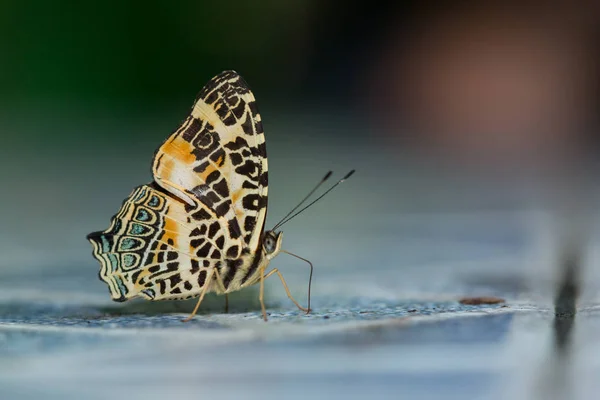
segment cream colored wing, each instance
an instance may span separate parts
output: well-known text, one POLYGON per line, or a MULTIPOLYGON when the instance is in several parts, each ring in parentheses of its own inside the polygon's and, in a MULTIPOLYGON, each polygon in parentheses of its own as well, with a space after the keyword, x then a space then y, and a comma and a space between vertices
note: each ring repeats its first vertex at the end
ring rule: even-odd
POLYGON ((212 79, 201 91, 188 118, 165 142, 157 151, 153 164, 154 180, 166 190, 193 207, 198 201, 211 210, 216 218, 225 218, 228 222, 229 236, 233 239, 242 238, 245 246, 253 252, 258 249, 266 215, 268 184, 268 169, 264 133, 254 97, 244 80, 235 71, 225 71, 212 79))
MULTIPOLYGON (((198 296, 205 285, 213 285, 213 282, 207 282, 209 268, 219 268, 227 255, 239 254, 241 241, 227 240, 226 220, 209 218, 207 210, 199 210, 192 214, 188 212, 186 204, 166 193, 159 187, 155 187, 151 184, 137 187, 124 202, 118 213, 114 216, 108 229, 88 235, 88 240, 92 243, 94 256, 100 261, 101 267, 99 277, 108 285, 113 301, 124 301, 138 296, 151 300, 174 299, 183 299, 198 296)), ((215 287, 208 287, 209 292, 215 287)))

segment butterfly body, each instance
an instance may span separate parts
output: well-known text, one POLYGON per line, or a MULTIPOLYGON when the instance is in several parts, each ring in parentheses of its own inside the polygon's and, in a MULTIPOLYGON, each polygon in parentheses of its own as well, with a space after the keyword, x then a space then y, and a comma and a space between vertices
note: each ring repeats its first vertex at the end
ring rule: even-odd
POLYGON ((101 263, 99 277, 108 285, 113 301, 125 301, 138 296, 150 300, 185 299, 204 295, 209 292, 230 293, 261 281, 269 262, 280 251, 282 232, 264 231, 268 193, 268 166, 263 128, 253 94, 240 76, 232 71, 225 71, 215 77, 202 89, 189 115, 181 125, 157 150, 152 165, 154 182, 135 188, 105 231, 93 233, 87 236, 93 247, 93 254, 101 263))

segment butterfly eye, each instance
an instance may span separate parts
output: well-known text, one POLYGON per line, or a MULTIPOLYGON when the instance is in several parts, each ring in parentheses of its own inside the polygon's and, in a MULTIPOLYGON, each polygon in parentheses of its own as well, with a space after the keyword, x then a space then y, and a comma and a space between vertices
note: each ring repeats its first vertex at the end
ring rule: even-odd
POLYGON ((274 251, 275 246, 275 242, 273 238, 270 236, 266 236, 264 243, 265 250, 270 253, 274 251))

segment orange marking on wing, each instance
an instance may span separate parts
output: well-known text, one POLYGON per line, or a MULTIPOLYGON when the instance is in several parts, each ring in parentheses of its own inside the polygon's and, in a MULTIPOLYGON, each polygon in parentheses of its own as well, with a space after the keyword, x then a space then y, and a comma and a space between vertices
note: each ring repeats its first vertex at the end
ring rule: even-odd
POLYGON ((192 155, 193 148, 191 144, 181 138, 178 137, 173 140, 166 143, 162 146, 162 151, 175 159, 180 160, 186 164, 191 164, 197 161, 193 153, 192 155))
POLYGON ((232 204, 237 204, 238 201, 242 194, 242 192, 243 191, 239 190, 235 192, 231 195, 232 204))
POLYGON ((205 182, 206 182, 207 178, 210 174, 218 169, 215 165, 211 164, 205 169, 205 170, 199 173, 201 179, 205 182))
POLYGON ((144 285, 137 283, 139 282, 144 278, 150 275, 150 272, 146 270, 143 270, 138 276, 137 282, 134 282, 134 286, 135 290, 139 292, 147 288, 144 285))
POLYGON ((236 216, 239 222, 244 220, 245 213, 244 211, 237 208, 236 207, 235 212, 236 216))
POLYGON ((178 244, 178 224, 172 219, 166 219, 165 222, 164 233, 161 240, 167 243, 170 238, 173 242, 172 246, 177 248, 178 244))
POLYGON ((239 201, 243 194, 243 189, 234 192, 231 197, 234 210, 238 221, 244 221, 244 220, 246 213, 242 205, 238 205, 238 201, 239 201))
POLYGON ((165 159, 161 164, 158 171, 159 175, 165 177, 170 178, 172 175, 174 166, 174 162, 173 160, 169 158, 170 159, 165 159))

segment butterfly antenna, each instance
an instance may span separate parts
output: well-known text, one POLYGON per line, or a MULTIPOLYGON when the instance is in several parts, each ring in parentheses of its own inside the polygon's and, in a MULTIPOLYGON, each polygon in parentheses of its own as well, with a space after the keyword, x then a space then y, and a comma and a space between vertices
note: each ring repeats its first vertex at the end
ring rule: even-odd
POLYGON ((273 229, 274 230, 275 230, 281 225, 284 220, 288 217, 302 205, 323 183, 329 179, 332 174, 332 171, 329 171, 319 182, 296 206, 277 223, 273 229))
POLYGON ((282 226, 307 209, 317 202, 334 189, 340 184, 346 180, 354 174, 355 170, 352 170, 347 174, 330 188, 314 200, 304 207, 288 218, 283 220, 277 224, 275 229, 282 226))
POLYGON ((308 298, 307 315, 311 310, 310 306, 311 302, 311 290, 313 271, 313 264, 308 260, 304 258, 292 253, 285 250, 281 250, 282 252, 297 258, 308 263, 310 267, 310 271, 308 289, 308 298))

